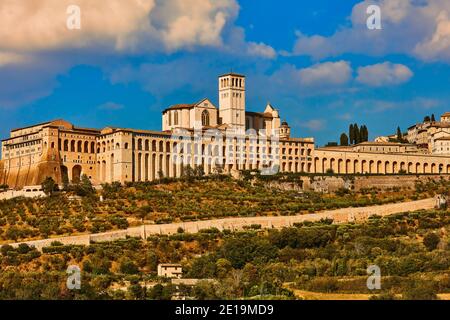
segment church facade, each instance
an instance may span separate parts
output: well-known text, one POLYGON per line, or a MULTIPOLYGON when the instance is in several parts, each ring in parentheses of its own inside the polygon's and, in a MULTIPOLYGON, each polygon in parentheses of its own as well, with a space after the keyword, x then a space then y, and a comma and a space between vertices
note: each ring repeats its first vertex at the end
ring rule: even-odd
POLYGON ((0 162, 0 183, 16 189, 31 185, 38 185, 48 176, 53 177, 58 183, 79 181, 82 175, 86 174, 94 184, 135 181, 150 181, 163 177, 181 177, 187 167, 201 167, 205 174, 220 173, 232 174, 241 170, 260 170, 264 175, 279 172, 325 173, 330 171, 341 174, 366 173, 376 174, 397 173, 420 173, 450 174, 449 155, 416 153, 414 146, 388 145, 381 143, 375 143, 351 147, 315 148, 313 138, 292 138, 288 123, 281 120, 278 110, 268 103, 262 112, 246 111, 246 77, 232 72, 218 77, 219 107, 215 106, 209 99, 205 98, 197 102, 170 106, 162 112, 162 131, 154 131, 107 127, 102 129, 80 128, 64 120, 56 120, 11 130, 10 137, 2 141, 2 158, 0 162))

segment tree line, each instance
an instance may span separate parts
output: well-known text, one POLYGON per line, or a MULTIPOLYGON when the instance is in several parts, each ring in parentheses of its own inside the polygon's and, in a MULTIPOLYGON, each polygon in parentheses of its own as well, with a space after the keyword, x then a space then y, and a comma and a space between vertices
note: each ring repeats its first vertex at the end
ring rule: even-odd
POLYGON ((424 124, 426 122, 436 122, 435 116, 433 113, 430 118, 430 116, 425 116, 424 118, 424 122, 423 120, 424 124))
POLYGON ((343 146, 347 146, 357 144, 368 141, 369 135, 368 129, 366 125, 362 125, 360 126, 359 127, 357 123, 353 124, 350 124, 349 129, 348 136, 346 133, 342 133, 340 137, 340 145, 343 146))

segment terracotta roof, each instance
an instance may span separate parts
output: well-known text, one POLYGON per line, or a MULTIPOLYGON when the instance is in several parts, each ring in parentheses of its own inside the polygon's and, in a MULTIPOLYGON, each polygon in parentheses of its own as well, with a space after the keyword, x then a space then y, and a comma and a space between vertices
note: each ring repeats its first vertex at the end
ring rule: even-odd
POLYGON ((163 112, 165 112, 169 110, 184 109, 188 109, 192 108, 197 104, 177 104, 173 105, 164 110, 163 112))
POLYGON ((355 146, 362 145, 373 145, 378 146, 382 145, 397 146, 410 146, 413 144, 409 144, 394 142, 363 142, 358 144, 355 146))
POLYGON ((171 263, 162 263, 157 266, 160 266, 167 267, 171 266, 176 267, 182 267, 182 265, 181 264, 171 263))
POLYGON ((450 127, 450 123, 436 122, 438 123, 434 123, 431 127, 447 128, 450 127))
POLYGON ((246 111, 246 115, 258 116, 266 118, 273 118, 272 114, 270 113, 258 112, 246 111))
POLYGON ((229 76, 231 75, 232 76, 242 77, 245 78, 245 75, 240 74, 232 72, 224 74, 218 76, 220 79, 220 77, 229 76))
POLYGON ((189 109, 199 105, 205 101, 208 100, 215 109, 218 109, 214 105, 208 98, 205 98, 195 103, 187 104, 176 104, 169 107, 162 111, 162 113, 164 113, 169 110, 170 110, 189 109))
POLYGON ((63 119, 55 119, 55 120, 44 122, 36 124, 23 127, 19 128, 15 128, 9 131, 11 132, 18 131, 24 129, 26 129, 38 126, 49 124, 55 121, 58 121, 63 119))

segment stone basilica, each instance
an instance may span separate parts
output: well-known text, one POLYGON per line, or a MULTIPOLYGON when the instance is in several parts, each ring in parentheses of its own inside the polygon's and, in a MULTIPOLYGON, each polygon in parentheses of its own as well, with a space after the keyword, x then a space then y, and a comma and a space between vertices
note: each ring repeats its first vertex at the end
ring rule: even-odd
POLYGON ((60 184, 64 181, 77 182, 84 173, 96 184, 108 182, 149 181, 164 177, 180 177, 187 166, 194 167, 201 166, 206 174, 217 172, 229 174, 243 170, 268 170, 272 173, 279 171, 286 172, 353 174, 393 174, 397 173, 432 174, 450 174, 450 152, 445 151, 450 140, 450 119, 444 114, 440 122, 429 125, 417 125, 409 129, 407 144, 382 141, 361 143, 355 146, 341 147, 315 148, 314 138, 292 138, 288 123, 281 120, 278 110, 269 104, 260 112, 246 112, 246 77, 233 72, 218 77, 219 107, 215 106, 208 98, 195 103, 173 105, 162 111, 162 131, 154 131, 109 127, 98 129, 78 127, 64 120, 56 120, 11 130, 10 137, 2 141, 2 158, 0 162, 0 183, 16 189, 31 185, 38 185, 48 176, 52 177, 60 184), (424 144, 426 133, 422 130, 432 130, 428 133, 431 137, 427 148, 424 144))

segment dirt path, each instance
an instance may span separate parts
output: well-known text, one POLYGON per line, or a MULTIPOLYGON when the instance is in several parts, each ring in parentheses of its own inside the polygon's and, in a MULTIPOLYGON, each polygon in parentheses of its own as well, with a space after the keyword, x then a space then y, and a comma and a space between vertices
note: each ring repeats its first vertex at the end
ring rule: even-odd
MULTIPOLYGON (((366 220, 372 215, 384 216, 404 212, 429 209, 433 209, 435 201, 432 198, 422 200, 365 207, 351 208, 324 211, 317 213, 294 216, 251 217, 239 218, 231 218, 202 221, 186 222, 156 225, 146 225, 129 228, 125 230, 113 231, 102 233, 63 237, 23 242, 40 250, 44 247, 50 246, 52 242, 57 241, 66 245, 88 245, 92 242, 97 242, 112 241, 129 237, 138 237, 145 238, 151 235, 160 234, 172 234, 177 233, 178 229, 182 228, 184 232, 195 233, 203 229, 216 228, 220 230, 228 229, 233 230, 240 230, 245 226, 254 225, 261 225, 261 228, 279 228, 292 226, 295 223, 307 221, 318 221, 322 219, 333 219, 334 223, 355 222, 361 222, 366 220)), ((11 246, 17 246, 21 243, 15 243, 11 246)))

